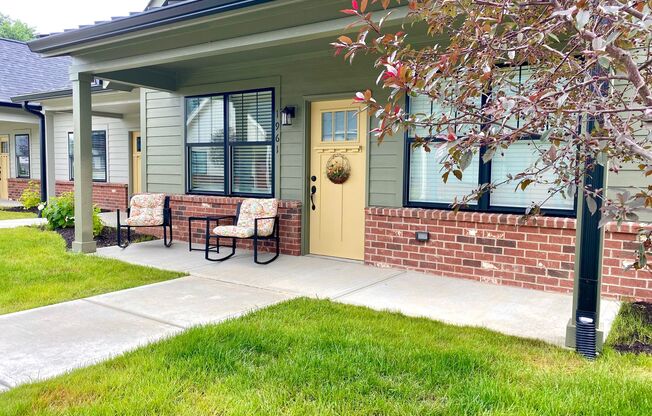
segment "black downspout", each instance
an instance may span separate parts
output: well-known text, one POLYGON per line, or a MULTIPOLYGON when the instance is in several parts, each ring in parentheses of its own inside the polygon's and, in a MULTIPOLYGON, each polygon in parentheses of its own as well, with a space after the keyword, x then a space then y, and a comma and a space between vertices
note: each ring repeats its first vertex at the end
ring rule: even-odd
POLYGON ((40 182, 41 202, 47 202, 47 182, 46 143, 45 116, 42 112, 37 110, 26 101, 22 104, 22 108, 27 112, 37 116, 40 120, 40 164, 41 180, 40 182))

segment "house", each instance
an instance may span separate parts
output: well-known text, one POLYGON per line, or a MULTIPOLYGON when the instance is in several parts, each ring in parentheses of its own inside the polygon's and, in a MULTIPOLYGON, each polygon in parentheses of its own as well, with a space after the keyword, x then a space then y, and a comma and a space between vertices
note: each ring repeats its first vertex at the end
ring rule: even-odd
MULTIPOLYGON (((161 3, 143 12, 32 41, 29 48, 45 57, 71 56, 72 102, 75 136, 87 139, 75 142, 75 190, 81 207, 74 250, 94 252, 90 221, 91 179, 91 80, 95 78, 140 88, 140 130, 142 134, 142 191, 171 194, 176 238, 202 240, 202 228, 188 230, 187 217, 198 215, 233 214, 237 202, 246 197, 275 197, 280 199, 282 252, 291 255, 313 254, 359 260, 379 266, 389 266, 529 288, 565 292, 572 292, 576 210, 574 201, 554 198, 545 207, 545 218, 520 226, 519 214, 543 190, 533 187, 515 195, 511 188, 501 189, 483 204, 455 214, 448 208, 455 195, 462 195, 481 180, 479 159, 461 181, 441 182, 434 156, 409 147, 410 133, 393 137, 378 146, 369 132, 375 121, 351 100, 356 91, 375 87, 376 75, 368 58, 362 57, 352 66, 333 57, 329 44, 352 20, 340 14, 344 1, 205 0, 161 3), (332 162, 348 166, 349 177, 342 185, 329 180, 325 171, 332 162), (425 232, 423 241, 415 239, 418 231, 425 232)), ((626 224, 620 228, 609 225, 605 244, 603 294, 652 299, 652 276, 647 272, 623 271, 623 262, 629 257, 638 224, 626 224)), ((491 172, 510 172, 531 157, 526 147, 515 146, 504 157, 493 160, 491 172)), ((386 25, 400 25, 408 7, 397 6, 386 25)), ((412 108, 431 104, 415 99, 412 108)))
MULTIPOLYGON (((14 177, 26 181, 40 178, 40 118, 36 114, 26 111, 22 104, 12 102, 11 97, 20 93, 35 92, 45 89, 57 89, 68 85, 68 70, 70 59, 66 57, 45 60, 29 50, 28 46, 23 42, 0 38, 0 55, 3 59, 3 64, 0 68, 0 199, 8 199, 13 191, 11 182, 14 177)), ((39 111, 41 107, 31 106, 32 111, 39 111)))
MULTIPOLYGON (((0 56, 10 64, 0 68, 0 98, 5 104, 0 109, 0 146, 2 151, 0 169, 0 199, 18 199, 30 181, 40 183, 41 178, 40 125, 38 115, 22 110, 23 103, 38 103, 37 108, 44 118, 47 149, 52 151, 52 162, 47 182, 50 186, 49 196, 72 190, 74 177, 72 146, 74 142, 72 119, 72 92, 69 77, 70 59, 66 57, 51 59, 45 59, 30 51, 26 43, 0 39, 0 56)), ((140 126, 140 91, 133 87, 116 89, 95 81, 91 87, 93 94, 93 187, 94 203, 107 211, 126 207, 129 192, 140 190, 132 186, 133 171, 137 175, 139 130, 140 126)), ((136 187, 141 182, 136 180, 136 187)))

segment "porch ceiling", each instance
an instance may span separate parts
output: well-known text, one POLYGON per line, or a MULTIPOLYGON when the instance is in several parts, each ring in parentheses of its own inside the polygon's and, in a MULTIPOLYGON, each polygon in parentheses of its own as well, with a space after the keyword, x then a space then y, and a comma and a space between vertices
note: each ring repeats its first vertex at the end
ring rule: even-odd
POLYGON ((334 38, 322 38, 289 45, 285 45, 242 51, 234 51, 192 59, 111 72, 100 72, 95 75, 100 78, 109 79, 162 90, 179 90, 192 85, 192 75, 208 68, 235 69, 253 65, 270 67, 270 74, 274 73, 273 66, 277 63, 299 59, 332 59, 333 51, 329 44, 334 38))
MULTIPOLYGON (((174 35, 175 43, 170 34, 157 38, 155 42, 149 38, 131 42, 119 48, 117 43, 110 48, 90 54, 73 55, 72 73, 89 73, 101 78, 128 84, 163 90, 175 91, 184 86, 184 74, 212 66, 257 64, 261 61, 286 58, 290 59, 295 56, 326 56, 333 53, 329 45, 354 19, 347 17, 330 16, 339 14, 338 7, 328 1, 330 10, 335 12, 321 16, 331 19, 314 21, 313 10, 320 10, 326 6, 301 3, 310 13, 306 12, 308 18, 301 17, 301 21, 289 26, 285 23, 282 27, 270 28, 271 21, 276 24, 274 15, 265 16, 265 25, 221 31, 223 38, 211 39, 197 35, 197 30, 193 31, 183 27, 174 35), (223 33, 228 33, 232 37, 224 38, 223 33), (169 46, 162 49, 162 45, 169 46)), ((400 7, 395 10, 387 24, 396 25, 402 23, 407 13, 407 7, 400 7)), ((293 15, 296 19, 298 15, 295 11, 293 15)))

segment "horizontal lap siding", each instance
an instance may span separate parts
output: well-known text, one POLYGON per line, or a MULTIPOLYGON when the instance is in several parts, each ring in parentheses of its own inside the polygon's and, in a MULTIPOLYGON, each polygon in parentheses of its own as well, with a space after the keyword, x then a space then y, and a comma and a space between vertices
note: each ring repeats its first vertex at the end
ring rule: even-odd
MULTIPOLYGON (((641 188, 647 187, 652 181, 649 176, 646 178, 643 171, 638 168, 637 163, 628 163, 619 167, 618 173, 610 171, 608 175, 608 196, 612 198, 616 197, 618 193, 628 192, 633 195, 639 192, 641 188)), ((642 142, 648 136, 650 126, 643 127, 639 121, 635 123, 630 123, 635 132, 635 136, 642 142)), ((615 81, 614 88, 622 90, 626 86, 628 87, 627 96, 633 99, 635 93, 630 84, 623 81, 615 81)), ((638 211, 640 221, 652 222, 652 209, 638 211)), ((646 60, 647 51, 643 49, 634 50, 634 57, 637 62, 642 63, 646 60)), ((622 113, 620 117, 628 117, 635 114, 627 113, 622 113)))
POLYGON ((152 192, 161 192, 177 194, 185 193, 184 180, 184 155, 183 98, 175 94, 155 91, 146 91, 145 96, 147 120, 146 125, 146 159, 147 191, 152 192))
MULTIPOLYGON (((100 117, 93 117, 93 130, 106 130, 107 136, 107 182, 125 184, 129 183, 129 170, 130 162, 129 158, 130 132, 140 130, 140 114, 125 114, 123 119, 100 117)), ((68 133, 73 131, 73 119, 72 114, 61 114, 54 115, 55 166, 55 175, 57 180, 64 181, 69 181, 68 140, 68 133)))
MULTIPOLYGON (((201 87, 192 87, 194 95, 214 92, 215 84, 228 85, 233 82, 234 88, 225 87, 219 92, 254 88, 258 78, 280 77, 280 106, 297 106, 297 117, 291 126, 282 127, 279 149, 276 159, 279 164, 280 198, 284 200, 304 200, 307 185, 306 170, 306 144, 304 120, 308 114, 304 105, 306 96, 337 94, 352 96, 355 91, 373 88, 375 84, 375 75, 369 62, 358 63, 354 68, 329 55, 314 59, 294 59, 269 65, 216 67, 202 68, 191 74, 182 74, 181 78, 186 86, 206 86, 204 91, 201 87), (241 88, 249 83, 241 80, 252 80, 250 86, 241 88)), ((183 95, 150 91, 146 94, 147 134, 147 172, 148 190, 154 192, 185 193, 183 95)), ((401 206, 403 145, 400 139, 387 139, 380 147, 372 137, 369 149, 370 173, 369 182, 369 201, 370 205, 401 206)))

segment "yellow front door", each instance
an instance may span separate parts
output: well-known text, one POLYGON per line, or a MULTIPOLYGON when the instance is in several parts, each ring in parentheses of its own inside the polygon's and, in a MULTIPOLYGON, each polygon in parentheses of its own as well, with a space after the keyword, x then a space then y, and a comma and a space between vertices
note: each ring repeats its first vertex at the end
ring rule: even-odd
POLYGON ((362 112, 363 106, 352 104, 351 100, 338 100, 340 101, 316 102, 311 104, 311 166, 309 182, 310 190, 310 252, 314 254, 360 260, 364 258, 365 199, 366 189, 366 160, 368 125, 367 111, 362 112))
POLYGON ((133 132, 132 135, 132 194, 137 194, 141 193, 141 184, 142 176, 141 178, 142 169, 141 146, 142 142, 140 132, 133 132))
POLYGON ((9 137, 4 135, 0 136, 0 199, 8 199, 8 189, 9 167, 9 137))

